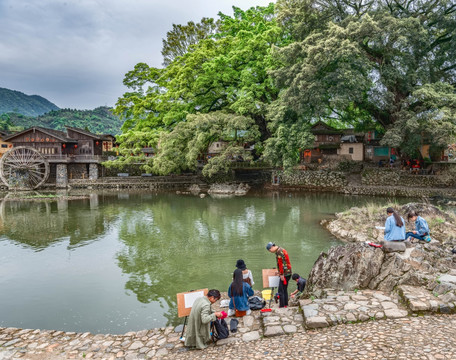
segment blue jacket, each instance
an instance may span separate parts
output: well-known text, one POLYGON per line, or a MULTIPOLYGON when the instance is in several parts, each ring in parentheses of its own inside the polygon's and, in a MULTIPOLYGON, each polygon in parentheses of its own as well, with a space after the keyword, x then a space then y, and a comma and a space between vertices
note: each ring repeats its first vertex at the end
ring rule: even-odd
POLYGON ((405 223, 403 218, 401 217, 402 223, 403 221, 403 226, 399 228, 396 224, 395 219, 393 215, 392 215, 387 218, 387 219, 385 223, 384 238, 386 241, 401 240, 405 240, 405 223))
MULTIPOLYGON (((254 295, 254 291, 253 290, 249 284, 245 282, 243 282, 243 294, 241 295, 237 295, 237 293, 234 297, 235 301, 236 309, 240 311, 246 311, 250 309, 248 301, 248 297, 254 295)), ((231 299, 229 305, 229 309, 234 309, 232 293, 231 292, 231 284, 228 290, 228 295, 231 299)))
POLYGON ((417 218, 415 222, 415 230, 417 231, 418 235, 423 236, 426 234, 429 234, 429 227, 426 221, 426 220, 419 216, 417 216, 417 218))

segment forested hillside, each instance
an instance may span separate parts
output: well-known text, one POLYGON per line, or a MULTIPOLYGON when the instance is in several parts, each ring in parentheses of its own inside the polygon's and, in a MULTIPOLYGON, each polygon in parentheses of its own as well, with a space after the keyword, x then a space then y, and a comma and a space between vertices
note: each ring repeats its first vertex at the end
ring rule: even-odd
POLYGON ((8 89, 4 88, 0 88, 0 114, 6 113, 13 112, 24 115, 31 116, 36 116, 41 115, 48 112, 52 110, 58 110, 59 108, 54 104, 42 97, 37 95, 27 95, 21 92, 8 89))
POLYGON ((103 134, 120 134, 120 129, 122 125, 122 121, 116 116, 112 114, 111 110, 107 107, 99 107, 93 110, 60 109, 51 111, 43 115, 35 117, 26 116, 15 113, 11 113, 0 115, 0 129, 8 131, 14 130, 18 130, 35 126, 39 126, 59 130, 65 130, 65 125, 89 130, 94 133, 103 134))

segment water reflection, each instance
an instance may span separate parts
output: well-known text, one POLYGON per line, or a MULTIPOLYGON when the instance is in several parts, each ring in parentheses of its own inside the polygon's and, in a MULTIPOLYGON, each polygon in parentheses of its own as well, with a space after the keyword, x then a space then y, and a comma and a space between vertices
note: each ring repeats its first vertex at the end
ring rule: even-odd
POLYGON ((68 198, 62 197, 54 199, 39 198, 39 193, 34 194, 32 200, 15 200, 16 193, 8 193, 0 203, 0 233, 9 239, 36 250, 42 250, 55 243, 68 241, 68 248, 73 248, 87 244, 106 232, 117 215, 108 209, 100 210, 98 206, 99 202, 99 195, 95 193, 88 195, 86 199, 71 200, 75 206, 68 207, 68 198))
POLYGON ((319 224, 320 220, 337 211, 368 202, 385 202, 383 198, 368 198, 326 194, 253 194, 240 198, 204 198, 145 192, 104 192, 61 194, 66 195, 84 195, 84 199, 70 200, 64 197, 50 201, 11 201, 7 199, 0 203, 0 286, 2 290, 0 298, 0 326, 118 333, 178 323, 176 305, 176 293, 206 287, 227 291, 237 259, 243 258, 254 275, 256 290, 261 290, 261 269, 275 266, 275 257, 266 251, 265 244, 270 241, 277 242, 288 250, 294 271, 306 277, 320 252, 337 243, 319 224))
MULTIPOLYGON (((328 241, 328 235, 318 224, 321 209, 315 209, 315 199, 279 197, 270 198, 260 197, 212 199, 203 199, 162 195, 149 199, 141 198, 141 203, 131 207, 122 207, 119 236, 120 241, 125 245, 117 255, 118 265, 129 277, 125 284, 126 292, 133 292, 141 303, 157 302, 165 310, 164 315, 168 320, 168 325, 177 323, 176 293, 204 287, 215 287, 224 292, 229 285, 236 260, 243 257, 256 276, 256 289, 261 289, 261 268, 275 266, 275 258, 264 249, 265 244, 271 240, 287 246, 295 270, 305 274, 310 268, 318 253, 327 248, 337 240, 328 241)), ((331 207, 331 199, 326 199, 319 207, 324 207, 328 211, 331 207)))

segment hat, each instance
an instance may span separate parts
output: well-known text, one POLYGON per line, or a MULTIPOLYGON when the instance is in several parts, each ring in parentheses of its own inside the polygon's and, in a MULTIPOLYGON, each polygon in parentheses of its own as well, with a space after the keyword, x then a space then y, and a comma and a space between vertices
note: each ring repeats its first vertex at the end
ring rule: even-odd
POLYGON ((236 268, 237 268, 241 270, 245 270, 247 268, 245 263, 244 260, 240 259, 238 261, 237 259, 236 268))
POLYGON ((386 211, 388 213, 394 213, 394 209, 392 207, 388 207, 386 211))
POLYGON ((266 246, 266 248, 268 251, 274 246, 276 245, 272 242, 269 242, 266 246))

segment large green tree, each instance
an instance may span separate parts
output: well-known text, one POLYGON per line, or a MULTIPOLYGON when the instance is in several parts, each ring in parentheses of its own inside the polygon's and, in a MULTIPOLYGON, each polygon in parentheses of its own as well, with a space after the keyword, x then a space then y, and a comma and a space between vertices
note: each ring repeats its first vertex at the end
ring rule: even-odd
POLYGON ((288 46, 277 50, 276 55, 284 65, 281 69, 275 70, 273 75, 282 91, 271 115, 272 123, 281 124, 290 110, 295 112, 298 119, 303 118, 305 122, 334 117, 357 126, 381 126, 386 132, 384 143, 403 147, 411 141, 421 143, 433 138, 434 132, 440 132, 439 141, 443 145, 455 132, 455 121, 448 114, 454 113, 454 103, 450 101, 456 82, 456 5, 454 1, 408 0, 347 1, 343 0, 279 0, 278 5, 280 25, 290 30, 297 40, 288 46), (420 132, 416 133, 416 122, 421 123, 420 132))
MULTIPOLYGON (((120 139, 126 157, 139 154, 142 146, 158 146, 158 158, 163 164, 166 144, 172 138, 166 133, 173 132, 177 125, 188 120, 189 114, 207 114, 221 110, 225 115, 234 117, 232 122, 225 120, 227 126, 238 121, 240 114, 250 127, 244 126, 245 130, 254 134, 259 131, 261 142, 270 137, 270 131, 266 117, 268 106, 277 99, 278 90, 274 85, 268 71, 278 65, 271 53, 272 46, 281 46, 289 42, 289 38, 277 24, 274 15, 274 5, 265 7, 257 7, 244 11, 235 7, 233 17, 220 13, 216 32, 211 36, 201 36, 183 51, 177 45, 168 65, 162 69, 154 68, 142 63, 136 65, 135 69, 127 74, 123 83, 133 91, 124 94, 118 101, 116 111, 127 119, 123 127, 124 133, 120 139), (136 134, 141 134, 140 140, 136 134), (134 142, 129 139, 139 140, 134 142)), ((156 165, 153 170, 163 173, 170 172, 165 167, 156 165)), ((178 168, 170 165, 174 172, 183 170, 184 166, 178 168)), ((154 166, 148 163, 147 171, 154 166)), ((229 128, 232 133, 236 128, 229 128)), ((175 41, 180 44, 180 40, 175 41)))

